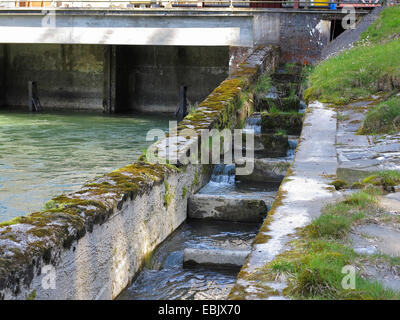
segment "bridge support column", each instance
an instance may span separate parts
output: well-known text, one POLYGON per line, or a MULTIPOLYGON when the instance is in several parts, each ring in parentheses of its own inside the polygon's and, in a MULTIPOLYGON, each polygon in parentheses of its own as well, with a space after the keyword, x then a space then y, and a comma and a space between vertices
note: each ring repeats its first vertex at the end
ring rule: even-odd
POLYGON ((7 45, 5 44, 0 44, 0 107, 3 107, 5 104, 6 84, 6 76, 7 70, 6 72, 7 66, 7 45))
POLYGON ((104 48, 104 76, 103 99, 103 108, 105 113, 114 113, 116 110, 116 45, 106 45, 104 48))

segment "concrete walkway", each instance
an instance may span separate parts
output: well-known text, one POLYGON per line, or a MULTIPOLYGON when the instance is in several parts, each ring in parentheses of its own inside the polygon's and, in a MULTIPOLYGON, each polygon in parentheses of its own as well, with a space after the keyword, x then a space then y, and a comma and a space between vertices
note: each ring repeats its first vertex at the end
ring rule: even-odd
POLYGON ((328 176, 336 174, 337 164, 337 158, 335 145, 336 141, 336 112, 322 104, 318 102, 309 105, 305 117, 304 124, 294 162, 280 188, 274 207, 270 212, 253 244, 252 250, 238 278, 235 286, 231 292, 229 298, 234 299, 283 299, 282 291, 286 286, 283 278, 272 282, 264 282, 260 279, 248 280, 252 274, 273 260, 275 256, 289 249, 288 243, 294 239, 296 230, 309 224, 311 220, 319 216, 323 206, 333 201, 337 195, 329 184, 331 180, 328 176), (270 287, 272 294, 266 294, 270 287))

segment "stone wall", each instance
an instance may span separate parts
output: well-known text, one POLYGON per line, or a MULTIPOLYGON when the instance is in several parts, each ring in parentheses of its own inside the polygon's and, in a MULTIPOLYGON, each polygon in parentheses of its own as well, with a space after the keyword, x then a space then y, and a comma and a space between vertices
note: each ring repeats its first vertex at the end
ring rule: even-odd
MULTIPOLYGON (((87 183, 76 193, 58 196, 46 204, 44 210, 0 224, 0 299, 111 299, 116 297, 130 282, 154 249, 186 219, 187 198, 208 181, 212 167, 208 165, 191 164, 183 165, 180 157, 177 165, 149 163, 144 154, 138 162, 104 175, 87 183)), ((189 115, 177 127, 178 132, 190 128, 196 133, 191 139, 185 135, 173 147, 177 149, 180 155, 185 154, 199 140, 201 129, 237 127, 251 111, 251 104, 243 103, 242 96, 248 98, 260 73, 275 68, 278 59, 275 48, 267 47, 256 50, 237 71, 224 81, 189 115)), ((168 147, 165 143, 172 138, 171 134, 154 145, 160 158, 167 152, 168 147)))
POLYGON ((201 47, 159 46, 117 46, 117 110, 136 110, 144 112, 175 112, 179 102, 179 85, 187 85, 187 98, 192 104, 200 102, 222 81, 227 77, 229 69, 229 47, 201 47))
POLYGON ((324 20, 324 17, 317 14, 308 14, 282 13, 280 21, 280 36, 279 40, 281 51, 281 57, 282 61, 287 62, 306 64, 314 64, 319 60, 322 50, 330 41, 330 20, 324 20))

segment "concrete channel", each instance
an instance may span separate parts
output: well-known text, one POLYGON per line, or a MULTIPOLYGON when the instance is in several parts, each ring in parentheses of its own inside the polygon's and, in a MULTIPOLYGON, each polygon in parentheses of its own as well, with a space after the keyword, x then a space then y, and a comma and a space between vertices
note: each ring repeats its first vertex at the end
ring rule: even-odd
MULTIPOLYGON (((196 193, 190 196, 188 202, 188 219, 185 226, 179 229, 156 250, 151 262, 141 272, 134 282, 120 295, 118 299, 171 299, 171 292, 181 292, 173 295, 173 299, 186 299, 190 297, 196 299, 226 299, 238 272, 245 262, 252 249, 252 243, 274 200, 279 187, 293 160, 299 136, 287 136, 287 131, 298 133, 298 129, 291 127, 262 128, 262 121, 271 116, 281 115, 286 118, 289 110, 294 115, 302 118, 305 110, 297 102, 290 108, 271 115, 272 111, 263 98, 273 102, 269 97, 269 91, 260 94, 254 111, 245 121, 244 130, 251 130, 255 132, 255 141, 259 141, 259 149, 266 150, 256 154, 254 172, 249 176, 235 175, 235 164, 215 165, 210 181, 196 193), (165 274, 169 274, 168 283, 164 283, 165 287, 162 292, 155 290, 165 274), (207 232, 194 231, 193 225, 200 230, 206 228, 207 232), (191 283, 189 286, 182 283, 182 277, 191 283), (193 239, 193 233, 201 234, 193 239), (211 233, 207 226, 213 226, 211 233), (254 233, 248 234, 249 227, 254 233)), ((273 78, 286 77, 297 80, 296 74, 286 75, 286 70, 282 67, 278 68, 273 78)), ((281 88, 274 101, 276 104, 284 98, 286 91, 281 88)), ((271 90, 275 90, 283 83, 273 81, 271 90)), ((301 94, 299 79, 296 83, 296 96, 301 94)))

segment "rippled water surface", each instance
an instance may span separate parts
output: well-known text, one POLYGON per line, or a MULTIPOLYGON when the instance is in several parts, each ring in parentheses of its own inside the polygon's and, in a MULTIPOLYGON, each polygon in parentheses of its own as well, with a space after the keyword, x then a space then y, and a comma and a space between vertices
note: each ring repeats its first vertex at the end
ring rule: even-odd
POLYGON ((133 162, 151 142, 145 141, 146 134, 149 129, 155 128, 168 129, 168 116, 131 115, 127 116, 108 116, 99 114, 65 113, 50 114, 42 113, 35 114, 10 112, 0 112, 0 222, 16 216, 39 210, 47 200, 59 194, 75 191, 86 181, 96 176, 133 162))
POLYGON ((193 299, 197 300, 210 299, 226 299, 236 280, 237 270, 218 270, 207 268, 183 268, 183 248, 217 249, 230 248, 249 248, 252 240, 256 236, 259 225, 255 224, 235 223, 231 222, 205 221, 188 220, 155 250, 152 260, 139 274, 131 286, 122 292, 118 299, 147 300, 145 299, 164 300, 193 299))

